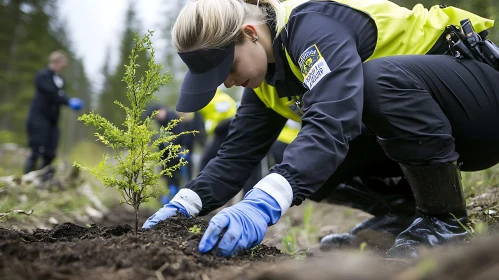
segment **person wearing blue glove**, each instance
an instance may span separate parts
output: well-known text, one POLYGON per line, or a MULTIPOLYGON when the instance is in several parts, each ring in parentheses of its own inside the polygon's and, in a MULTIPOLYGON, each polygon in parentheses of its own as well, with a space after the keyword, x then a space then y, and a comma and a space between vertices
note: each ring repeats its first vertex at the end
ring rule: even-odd
MULTIPOLYGON (((146 110, 143 117, 151 116, 154 111, 158 111, 158 113, 153 117, 158 126, 166 128, 171 121, 181 118, 176 112, 172 110, 168 110, 165 106, 158 104, 151 104, 146 110)), ((163 177, 168 187, 168 194, 160 195, 159 202, 163 205, 168 204, 172 198, 177 194, 181 185, 182 178, 183 176, 182 171, 179 167, 179 169, 172 171, 172 176, 168 176, 164 175, 163 177)), ((176 126, 172 128, 171 132, 177 135, 186 130, 184 123, 180 121, 176 126)), ((172 144, 181 146, 185 148, 186 137, 179 137, 173 140, 172 144)), ((173 165, 177 164, 184 155, 180 155, 175 159, 171 159, 169 163, 173 165)), ((170 143, 162 143, 159 148, 163 149, 170 143)), ((167 150, 163 156, 163 158, 169 157, 167 150)))
MULTIPOLYGON (((468 221, 459 172, 483 170, 499 162, 499 69, 493 54, 499 50, 491 41, 475 42, 484 39, 495 22, 464 10, 443 5, 426 8, 419 4, 411 10, 389 1, 338 0, 332 1, 278 0, 198 0, 187 3, 178 16, 172 30, 172 38, 179 55, 188 68, 176 107, 178 112, 195 112, 210 103, 220 85, 244 87, 241 104, 230 126, 228 134, 214 159, 174 197, 187 211, 190 217, 205 215, 223 205, 238 193, 254 168, 269 151, 288 119, 302 123, 299 134, 285 149, 282 162, 271 167, 268 175, 262 178, 241 202, 220 212, 212 218, 199 246, 201 252, 219 249, 221 254, 229 256, 260 243, 268 226, 276 222, 293 205, 300 205, 305 199, 339 201, 376 214, 374 218, 358 227, 389 231, 397 236, 388 253, 391 257, 409 257, 417 255, 419 246, 436 246, 452 241, 463 241, 468 234, 461 225, 468 221), (371 184, 366 178, 399 178, 409 190, 406 194, 384 187, 363 189, 362 184, 341 185, 357 176, 363 184, 371 184), (476 28, 461 32, 470 22, 476 28), (461 46, 469 50, 455 49, 461 46)), ((333 235, 321 241, 321 246, 339 241, 333 235)))
POLYGON ((186 183, 191 180, 192 180, 193 176, 194 164, 191 160, 191 155, 196 152, 196 142, 201 149, 206 142, 207 137, 203 117, 200 112, 196 112, 187 114, 181 113, 177 113, 182 119, 182 124, 185 131, 198 131, 195 134, 189 133, 181 136, 183 145, 183 147, 190 152, 181 155, 188 164, 181 167, 181 172, 183 180, 186 183))
MULTIPOLYGON (((24 169, 24 173, 26 173, 43 168, 51 164, 56 156, 56 152, 59 140, 59 133, 58 122, 60 114, 60 107, 65 105, 76 111, 81 110, 84 106, 84 102, 78 98, 69 98, 64 89, 64 81, 60 73, 68 66, 68 57, 63 51, 54 51, 49 56, 49 61, 48 66, 37 73, 35 79, 35 95, 31 102, 26 122, 26 129, 28 137, 28 142, 31 152, 26 162, 24 169), (39 159, 42 159, 42 164, 38 165, 39 159)), ((49 173, 53 175, 53 168, 49 168, 49 173)), ((45 178, 51 178, 48 174, 45 178)))

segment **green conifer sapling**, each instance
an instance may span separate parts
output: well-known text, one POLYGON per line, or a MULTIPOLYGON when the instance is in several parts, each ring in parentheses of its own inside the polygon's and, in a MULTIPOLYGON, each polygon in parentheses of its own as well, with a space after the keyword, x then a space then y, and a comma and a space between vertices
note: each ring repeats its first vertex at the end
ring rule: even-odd
POLYGON ((152 119, 158 111, 146 118, 142 118, 148 103, 153 99, 157 99, 153 94, 171 79, 171 75, 162 72, 162 64, 155 64, 155 52, 150 41, 153 31, 149 31, 143 38, 136 34, 134 40, 135 45, 132 49, 123 79, 127 86, 127 95, 131 107, 126 107, 122 103, 115 101, 118 106, 125 111, 125 120, 121 129, 93 111, 78 118, 87 125, 93 125, 98 130, 95 134, 99 141, 114 150, 113 157, 115 164, 111 165, 109 161, 109 155, 104 155, 100 163, 96 166, 86 167, 75 162, 75 165, 84 170, 88 170, 106 186, 116 188, 122 196, 120 203, 125 203, 132 206, 135 210, 135 229, 137 234, 139 227, 139 220, 138 216, 140 205, 152 197, 156 197, 164 192, 159 191, 159 182, 162 175, 172 176, 172 172, 188 163, 182 157, 177 164, 169 166, 170 160, 177 158, 179 154, 187 152, 181 150, 181 146, 172 144, 173 140, 183 134, 195 132, 193 131, 174 134, 170 132, 173 127, 177 125, 180 120, 172 120, 167 127, 161 127, 159 132, 153 128, 152 119), (150 57, 144 76, 137 80, 136 71, 139 66, 136 62, 139 55, 146 55, 149 51, 150 57), (155 167, 159 165, 163 167, 161 172, 156 172, 155 167), (163 143, 169 143, 162 150, 159 146, 163 143))

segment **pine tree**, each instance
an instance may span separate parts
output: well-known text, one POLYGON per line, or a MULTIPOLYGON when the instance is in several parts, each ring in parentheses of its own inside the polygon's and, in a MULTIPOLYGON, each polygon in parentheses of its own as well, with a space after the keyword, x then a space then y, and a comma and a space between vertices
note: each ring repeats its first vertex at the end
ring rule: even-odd
POLYGON ((122 198, 121 202, 131 205, 135 210, 135 229, 137 234, 139 228, 139 222, 138 217, 140 205, 150 198, 159 195, 159 180, 162 175, 171 175, 171 172, 186 164, 185 160, 181 159, 177 164, 169 167, 169 161, 178 157, 182 146, 170 144, 161 149, 160 144, 165 143, 170 143, 179 136, 190 132, 184 132, 178 135, 171 134, 170 131, 180 120, 173 120, 166 128, 162 127, 157 138, 153 136, 158 134, 157 130, 152 128, 152 118, 148 117, 143 121, 142 116, 148 103, 155 98, 154 93, 171 79, 171 75, 162 73, 162 65, 155 62, 155 54, 150 40, 151 32, 142 38, 136 35, 134 41, 136 46, 132 46, 129 62, 126 66, 123 80, 126 85, 125 95, 130 105, 129 107, 118 101, 114 103, 124 110, 114 110, 120 113, 121 120, 125 114, 123 130, 109 120, 92 112, 78 118, 87 124, 95 126, 98 131, 95 135, 103 143, 114 150, 113 157, 117 165, 110 165, 107 160, 109 156, 105 155, 99 165, 92 167, 83 167, 76 163, 80 168, 88 170, 108 187, 115 187, 121 194, 122 198), (144 55, 150 51, 150 61, 146 64, 147 69, 140 77, 137 71, 139 58, 144 55), (155 167, 159 165, 163 166, 162 172, 156 172, 155 167), (169 156, 163 158, 164 153, 169 156))

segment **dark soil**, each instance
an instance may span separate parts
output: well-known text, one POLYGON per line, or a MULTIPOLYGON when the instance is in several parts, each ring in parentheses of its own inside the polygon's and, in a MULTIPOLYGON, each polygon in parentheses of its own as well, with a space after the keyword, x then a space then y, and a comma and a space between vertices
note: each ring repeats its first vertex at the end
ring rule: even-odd
POLYGON ((218 256, 214 253, 200 254, 197 248, 202 234, 207 226, 207 221, 199 219, 188 219, 180 216, 171 218, 166 222, 161 222, 156 226, 137 235, 129 224, 106 227, 95 226, 85 227, 70 223, 60 224, 49 230, 37 229, 31 232, 0 228, 0 279, 162 279, 208 279, 215 270, 225 266, 244 267, 260 262, 271 263, 283 256, 278 249, 261 245, 230 259, 218 256), (195 225, 201 228, 201 234, 195 234, 188 230, 195 225))
MULTIPOLYGON (((499 188, 494 188, 484 194, 472 199, 468 207, 473 226, 484 220, 489 226, 488 234, 482 237, 478 235, 469 242, 458 246, 444 246, 424 252, 420 258, 413 260, 387 260, 368 250, 364 252, 343 250, 330 253, 319 253, 306 250, 307 255, 284 256, 275 248, 262 245, 231 259, 220 257, 213 253, 202 255, 197 249, 202 233, 206 229, 209 217, 190 219, 173 217, 151 229, 136 235, 132 228, 134 215, 131 209, 122 206, 111 209, 110 213, 96 225, 87 227, 69 223, 59 224, 48 230, 37 229, 32 231, 24 230, 18 231, 0 227, 0 279, 203 279, 265 280, 270 279, 398 279, 402 280, 421 279, 497 279, 499 274, 499 228, 497 228, 499 188), (188 230, 195 225, 199 226, 201 234, 195 234, 188 230)), ((319 205, 314 205, 314 213, 322 223, 339 223, 334 217, 343 213, 325 208, 325 213, 319 205)), ((279 236, 275 238, 267 237, 265 244, 279 243, 282 235, 272 232, 272 226, 269 230, 270 236, 279 236)), ((140 224, 153 213, 141 211, 140 224)), ((345 215, 344 220, 350 218, 345 215)))

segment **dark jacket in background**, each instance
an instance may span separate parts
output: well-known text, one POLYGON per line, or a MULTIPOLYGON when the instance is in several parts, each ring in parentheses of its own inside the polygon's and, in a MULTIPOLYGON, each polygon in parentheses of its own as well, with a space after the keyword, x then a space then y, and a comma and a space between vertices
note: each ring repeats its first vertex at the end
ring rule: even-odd
POLYGON ((188 121, 182 121, 185 131, 198 131, 194 134, 188 134, 181 136, 185 139, 183 141, 185 148, 192 152, 193 151, 194 143, 197 142, 203 146, 206 141, 206 134, 204 120, 202 116, 199 112, 195 112, 192 120, 188 121))
POLYGON ((60 105, 68 105, 68 98, 64 90, 64 79, 56 73, 47 68, 44 68, 38 72, 35 78, 35 95, 30 105, 28 116, 28 121, 37 118, 43 118, 56 126, 60 112, 60 105))

